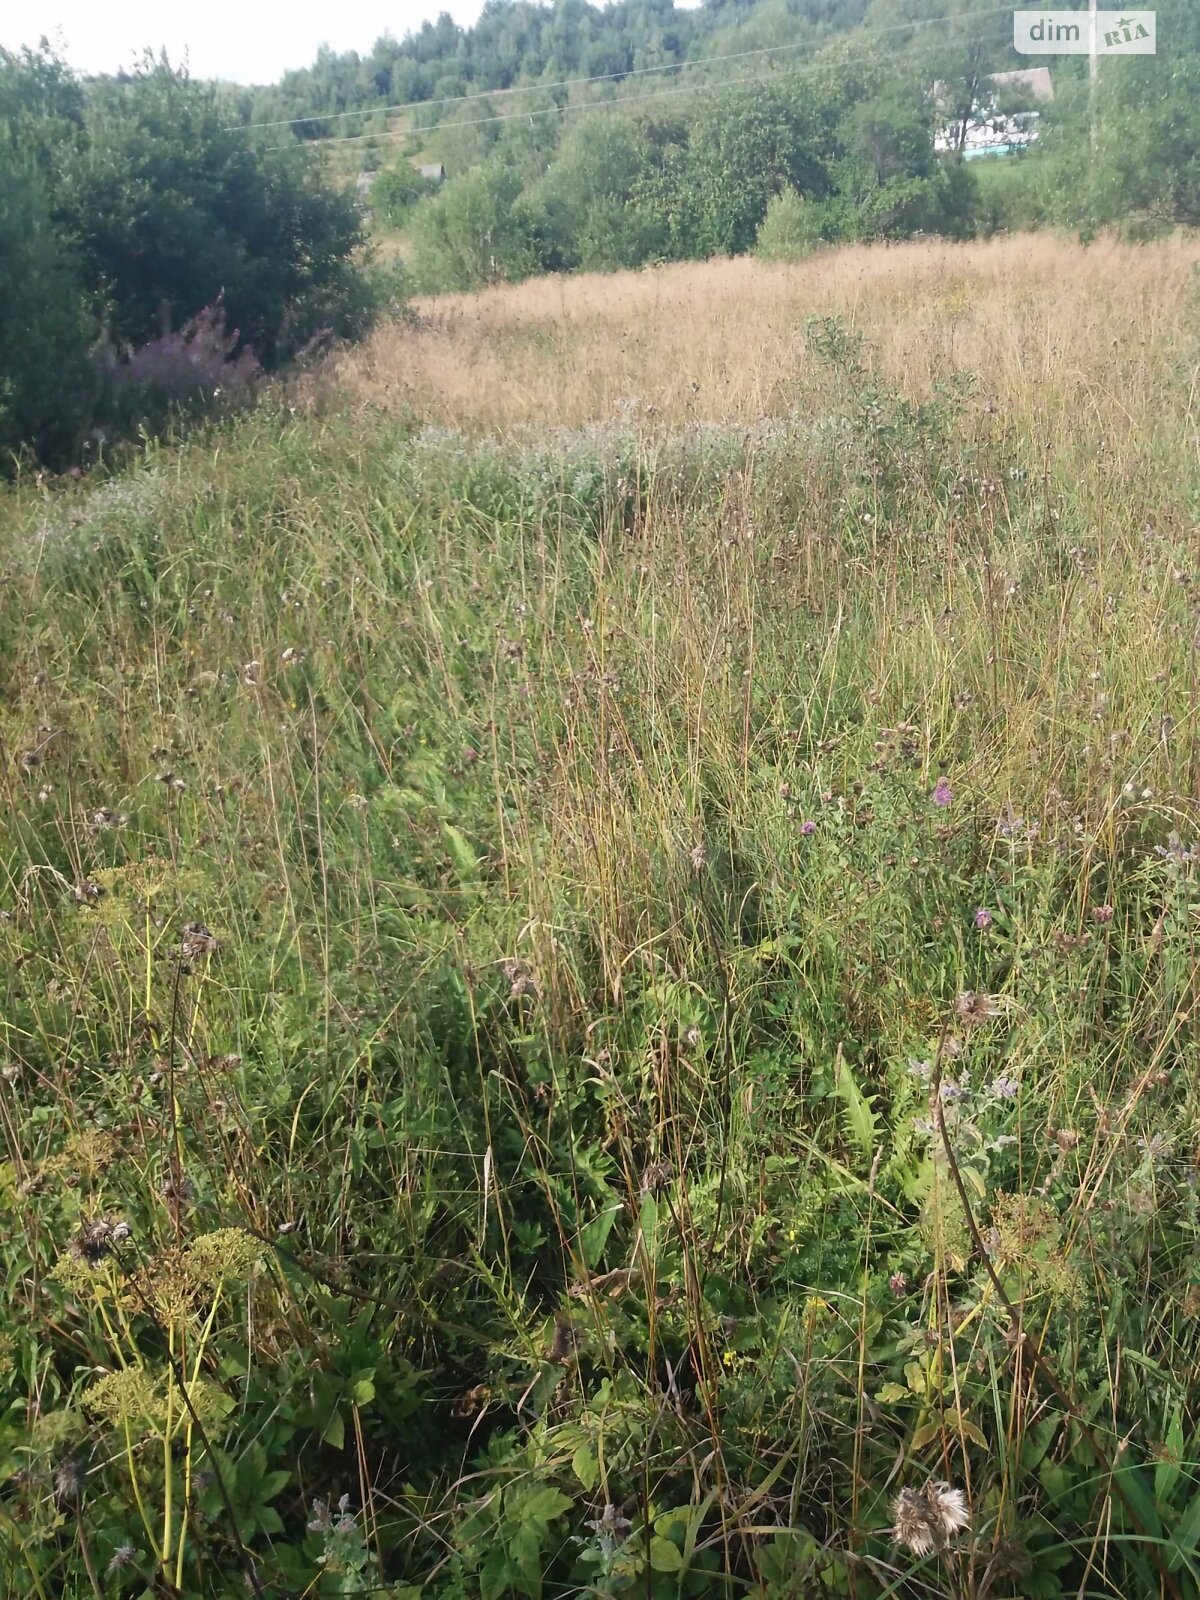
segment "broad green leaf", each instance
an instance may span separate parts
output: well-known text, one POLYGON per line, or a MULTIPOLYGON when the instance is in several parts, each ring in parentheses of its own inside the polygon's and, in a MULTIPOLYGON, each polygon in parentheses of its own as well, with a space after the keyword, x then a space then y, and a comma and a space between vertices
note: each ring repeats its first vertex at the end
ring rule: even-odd
POLYGON ((544 1485, 530 1492, 520 1503, 519 1514, 523 1523, 539 1523, 546 1525, 569 1509, 572 1504, 571 1498, 552 1485, 544 1485))
POLYGON ((623 1208, 622 1202, 617 1201, 610 1204, 581 1229, 580 1241, 585 1261, 589 1268, 594 1268, 599 1264, 609 1237, 618 1215, 623 1208))
POLYGON ((673 1542, 660 1536, 656 1536, 651 1539, 649 1551, 650 1566, 657 1572, 672 1573, 681 1571, 683 1566, 683 1557, 681 1552, 673 1542))
POLYGON ((872 1159, 877 1142, 878 1120, 872 1108, 872 1101, 860 1088, 839 1047, 835 1068, 835 1089, 845 1108, 845 1119, 848 1133, 866 1159, 872 1159))
POLYGON ((599 1477, 598 1463, 595 1450, 590 1443, 584 1443, 577 1448, 572 1458, 572 1469, 576 1477, 585 1490, 590 1492, 595 1486, 599 1477))

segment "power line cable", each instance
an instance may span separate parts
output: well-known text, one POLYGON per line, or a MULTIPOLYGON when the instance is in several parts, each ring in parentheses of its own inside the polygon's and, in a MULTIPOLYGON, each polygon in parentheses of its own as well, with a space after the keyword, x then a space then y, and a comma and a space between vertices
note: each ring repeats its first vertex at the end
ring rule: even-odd
MULTIPOLYGON (((487 117, 445 121, 422 127, 385 130, 363 134, 339 136, 312 142, 315 149, 376 140, 388 142, 407 137, 414 133, 427 136, 440 131, 495 124, 513 120, 528 120, 532 122, 534 118, 622 107, 629 108, 706 89, 717 92, 726 88, 753 83, 765 83, 770 80, 759 72, 735 78, 699 81, 650 94, 625 96, 610 100, 596 100, 495 114, 487 117)), ((792 79, 826 71, 830 64, 822 61, 807 68, 798 67, 788 74, 792 79)), ((921 56, 941 47, 940 43, 905 52, 901 59, 907 61, 921 56)), ((865 58, 860 56, 835 63, 842 67, 860 65, 865 58)), ((296 148, 296 141, 264 148, 274 151, 296 148)), ((686 65, 701 66, 709 63, 699 61, 686 65)))
MULTIPOLYGON (((430 100, 421 100, 328 113, 302 115, 293 118, 231 125, 221 131, 237 132, 295 126, 361 116, 383 115, 492 98, 499 96, 576 87, 740 60, 798 50, 814 48, 813 41, 807 40, 731 53, 546 83, 531 83, 430 100)), ((999 6, 980 11, 925 19, 916 19, 875 29, 859 29, 852 37, 880 37, 915 28, 990 18, 1011 11, 1011 6, 999 6)))

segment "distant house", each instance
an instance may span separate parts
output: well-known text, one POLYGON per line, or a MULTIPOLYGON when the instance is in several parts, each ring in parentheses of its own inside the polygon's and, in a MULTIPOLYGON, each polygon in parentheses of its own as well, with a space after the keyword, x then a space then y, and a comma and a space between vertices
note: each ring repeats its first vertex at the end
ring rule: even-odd
POLYGON ((417 163, 417 171, 422 177, 439 184, 445 180, 445 171, 443 163, 417 163))
MULTIPOLYGON (((1040 114, 1037 110, 1003 114, 994 109, 997 98, 1021 93, 1033 100, 1052 101, 1055 95, 1049 68, 1040 67, 994 74, 989 77, 990 92, 977 98, 975 109, 964 127, 957 120, 949 123, 935 135, 935 149, 944 152, 961 148, 965 159, 989 155, 1002 155, 1027 148, 1038 138, 1040 114)), ((933 93, 949 114, 944 85, 936 82, 933 93)))

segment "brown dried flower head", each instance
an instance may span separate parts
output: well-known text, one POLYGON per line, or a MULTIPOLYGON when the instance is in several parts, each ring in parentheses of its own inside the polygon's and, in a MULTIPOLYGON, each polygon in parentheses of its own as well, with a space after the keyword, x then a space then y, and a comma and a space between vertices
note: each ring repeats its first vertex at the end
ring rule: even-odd
POLYGON ((977 1026, 993 1018, 1001 1009, 999 1000, 994 996, 981 991, 962 991, 957 998, 955 1008, 956 1014, 963 1027, 970 1028, 977 1026))
POLYGON ((103 806, 91 811, 89 819, 92 827, 99 830, 124 826, 128 821, 128 814, 103 806))
POLYGON ((215 955, 219 948, 218 940, 204 924, 197 922, 189 922, 182 927, 181 954, 185 960, 192 960, 215 955))
POLYGON ((105 1218, 100 1218, 83 1224, 71 1241, 69 1247, 72 1255, 92 1266, 98 1266, 117 1244, 129 1238, 131 1230, 125 1221, 105 1218))
POLYGON ((960 1532, 969 1527, 970 1514, 963 1492, 940 1480, 929 1480, 922 1489, 902 1489, 892 1503, 893 1524, 892 1535, 894 1542, 916 1557, 921 1558, 944 1548, 960 1532))

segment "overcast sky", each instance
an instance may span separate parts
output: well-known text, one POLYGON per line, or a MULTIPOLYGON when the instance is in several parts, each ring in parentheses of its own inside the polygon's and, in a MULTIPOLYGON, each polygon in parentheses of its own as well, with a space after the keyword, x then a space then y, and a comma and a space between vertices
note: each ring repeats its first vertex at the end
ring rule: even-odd
POLYGON ((447 9, 461 25, 475 21, 483 0, 333 0, 288 0, 277 6, 259 0, 207 0, 187 5, 151 0, 0 0, 0 45, 11 49, 49 37, 73 67, 85 72, 109 72, 128 66, 144 47, 166 48, 173 63, 187 63, 194 77, 219 77, 244 84, 273 82, 287 69, 310 65, 320 45, 366 52, 381 34, 390 30, 397 38, 447 9))

